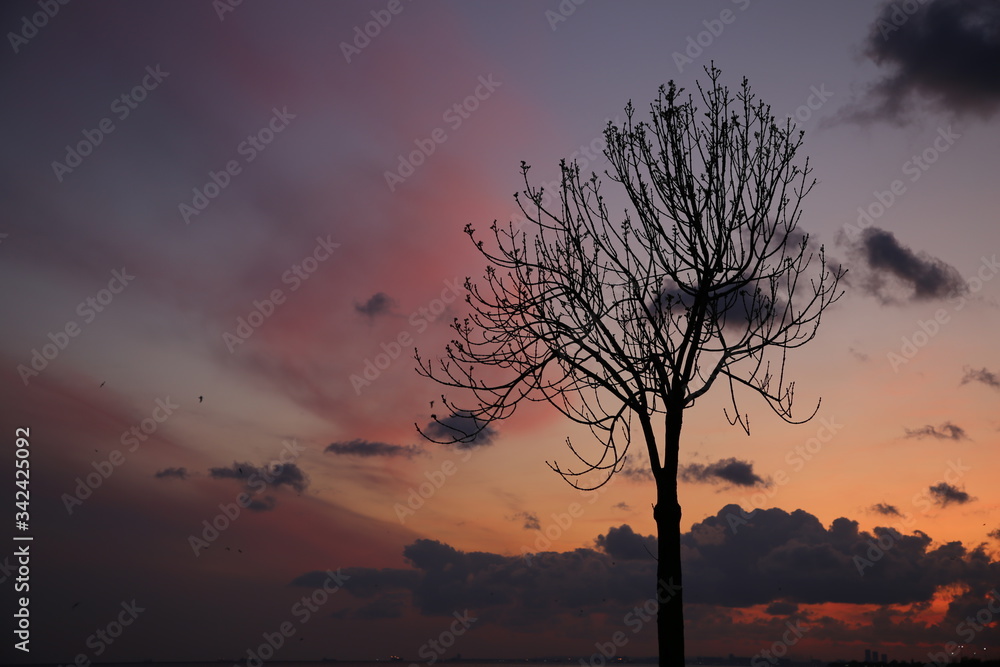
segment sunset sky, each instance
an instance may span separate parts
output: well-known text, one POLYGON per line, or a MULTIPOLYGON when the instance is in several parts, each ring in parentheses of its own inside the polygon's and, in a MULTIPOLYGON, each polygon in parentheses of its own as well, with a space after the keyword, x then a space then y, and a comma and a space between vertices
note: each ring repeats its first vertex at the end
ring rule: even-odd
POLYGON ((590 436, 544 405, 529 405, 461 449, 422 439, 442 389, 414 371, 413 347, 429 358, 443 353, 452 318, 465 313, 465 276, 481 281, 485 264, 462 229, 515 219, 522 159, 535 186, 556 178, 561 157, 603 174, 603 129, 632 101, 643 119, 661 83, 693 88, 713 60, 733 88, 745 77, 778 118, 796 120, 818 184, 805 200, 801 228, 848 270, 845 296, 826 313, 817 337, 788 358, 801 413, 822 402, 815 420, 787 426, 751 393, 740 397, 751 435, 726 422, 727 389, 722 384, 686 414, 680 454, 688 655, 755 655, 781 641, 790 624, 808 628, 787 654, 794 658, 858 658, 875 646, 892 658, 925 659, 954 641, 966 652, 1000 658, 1000 628, 967 625, 1000 593, 1000 353, 1000 213, 1000 6, 993 0, 934 0, 884 5, 866 0, 431 2, 72 2, 43 2, 4 3, 2 214, 0 222, 0 374, 4 480, 14 480, 15 428, 30 428, 30 529, 17 531, 11 503, 8 534, 30 536, 31 654, 11 648, 17 542, 3 552, 4 662, 243 659, 284 623, 293 630, 273 659, 427 659, 428 642, 461 627, 444 657, 588 656, 623 630, 626 656, 655 655, 655 628, 634 611, 655 593, 654 487, 638 447, 627 470, 598 493, 576 492, 545 464, 572 465, 565 438, 588 447, 590 436), (109 644, 93 636, 124 614, 131 623, 109 644))

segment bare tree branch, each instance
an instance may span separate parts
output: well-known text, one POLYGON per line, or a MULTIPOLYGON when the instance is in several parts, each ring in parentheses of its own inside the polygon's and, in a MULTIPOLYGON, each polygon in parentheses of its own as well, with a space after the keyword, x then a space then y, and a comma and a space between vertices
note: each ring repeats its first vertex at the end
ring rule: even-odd
POLYGON ((605 131, 608 180, 619 185, 628 201, 619 216, 609 211, 598 175, 582 176, 577 163, 560 162, 561 178, 555 203, 528 182, 529 165, 521 163, 524 190, 514 197, 529 223, 527 230, 493 222, 485 241, 470 224, 465 230, 488 264, 482 284, 466 279, 468 316, 451 324, 456 335, 436 362, 416 356, 418 373, 465 392, 462 405, 444 405, 471 420, 473 433, 456 433, 455 442, 468 442, 489 423, 510 417, 523 400, 547 402, 571 421, 587 426, 598 443, 596 454, 566 443, 576 462, 568 468, 548 464, 576 489, 597 489, 623 468, 635 427, 640 428, 659 496, 654 512, 660 531, 660 568, 675 568, 679 582, 679 505, 676 500, 678 450, 683 412, 723 377, 728 384, 732 411, 724 409, 725 418, 750 433, 749 418, 740 411, 737 388, 761 396, 778 417, 792 424, 810 420, 820 405, 800 421, 792 417, 795 383, 785 378, 787 352, 814 339, 824 311, 844 294, 838 285, 845 272, 827 266, 824 248, 813 251, 808 235, 797 232, 803 200, 815 185, 809 161, 795 161, 804 137, 789 121, 779 127, 769 107, 754 97, 746 78, 734 95, 722 83, 714 64, 706 70, 709 84, 686 96, 673 82, 660 88, 648 121, 637 121, 631 101, 620 126, 609 123, 605 131), (581 480, 596 471, 599 480, 591 484, 581 480), (664 546, 664 530, 671 532, 671 546, 664 546))

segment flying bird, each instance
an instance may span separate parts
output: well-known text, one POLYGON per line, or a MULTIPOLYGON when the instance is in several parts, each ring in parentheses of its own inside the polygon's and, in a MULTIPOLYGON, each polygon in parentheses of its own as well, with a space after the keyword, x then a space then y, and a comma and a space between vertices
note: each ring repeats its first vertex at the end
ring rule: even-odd
POLYGON ((203 396, 199 396, 199 403, 203 402, 203 396))
POLYGON ((102 381, 102 384, 101 382, 100 387, 103 387, 106 383, 106 381, 102 381))

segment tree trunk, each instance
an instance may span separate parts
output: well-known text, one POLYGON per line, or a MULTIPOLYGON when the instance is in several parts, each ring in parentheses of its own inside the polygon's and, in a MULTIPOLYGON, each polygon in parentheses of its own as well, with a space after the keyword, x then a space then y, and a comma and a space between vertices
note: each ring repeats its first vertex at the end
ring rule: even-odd
POLYGON ((680 554, 680 535, 681 509, 677 493, 677 472, 682 411, 678 409, 668 412, 666 428, 664 466, 656 480, 657 500, 653 513, 657 528, 658 546, 657 579, 657 598, 660 604, 657 617, 657 630, 660 667, 683 667, 685 658, 682 577, 680 554))

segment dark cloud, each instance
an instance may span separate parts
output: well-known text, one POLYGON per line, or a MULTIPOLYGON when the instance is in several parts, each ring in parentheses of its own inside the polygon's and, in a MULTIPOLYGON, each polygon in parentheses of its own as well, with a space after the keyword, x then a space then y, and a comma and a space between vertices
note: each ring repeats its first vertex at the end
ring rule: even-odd
POLYGON ((335 442, 327 446, 323 451, 341 455, 349 455, 363 457, 400 457, 411 458, 421 453, 421 449, 414 445, 403 446, 381 442, 371 442, 361 439, 356 439, 349 441, 335 442))
POLYGON ((628 464, 627 462, 617 474, 623 475, 627 479, 634 482, 650 482, 654 480, 652 471, 648 465, 643 463, 633 464, 628 464))
MULTIPOLYGON (((933 538, 919 531, 906 535, 906 528, 877 527, 871 532, 861 531, 856 521, 838 517, 827 528, 814 516, 800 509, 789 513, 776 508, 746 513, 736 505, 728 505, 681 536, 685 600, 695 613, 709 605, 732 608, 766 605, 769 615, 793 615, 800 605, 829 602, 866 605, 929 604, 942 586, 967 589, 949 611, 941 627, 951 630, 970 606, 1000 581, 1000 562, 993 560, 982 546, 970 551, 956 541, 932 547, 933 538)), ((470 609, 485 622, 525 632, 540 632, 561 615, 601 615, 618 620, 655 593, 656 562, 645 549, 656 554, 655 537, 639 535, 628 524, 611 528, 596 539, 596 548, 522 555, 465 552, 438 541, 419 539, 403 549, 410 568, 345 568, 345 590, 364 604, 353 613, 393 613, 401 607, 401 594, 411 608, 424 615, 446 616, 457 610, 470 609)), ((320 586, 327 574, 311 571, 292 582, 299 586, 320 586)))
POLYGON ((617 560, 638 560, 655 558, 657 547, 657 538, 652 535, 645 536, 635 533, 629 525, 625 524, 619 527, 609 529, 607 535, 599 535, 595 541, 595 546, 617 560))
MULTIPOLYGON (((770 289, 765 281, 759 281, 747 288, 719 298, 713 303, 715 309, 710 319, 722 329, 737 333, 752 328, 760 327, 781 316, 786 306, 784 301, 770 298, 770 289)), ((649 305, 650 310, 668 314, 672 317, 680 316, 694 304, 694 297, 684 291, 671 280, 666 285, 649 305)), ((798 244, 806 237, 795 231, 792 235, 788 235, 789 243, 798 244)))
POLYGON ((232 468, 224 467, 209 468, 209 476, 216 479, 233 479, 244 480, 248 478, 256 472, 256 467, 250 463, 244 462, 234 462, 232 468))
POLYGON ((371 317, 389 313, 392 309, 395 301, 383 292, 378 292, 362 304, 355 303, 355 310, 359 313, 371 317))
POLYGON ((984 368, 978 369, 965 368, 965 373, 960 384, 964 385, 974 381, 979 382, 993 388, 1000 389, 1000 377, 995 373, 984 368))
POLYGON ((433 441, 445 444, 453 444, 460 449, 471 449, 476 447, 492 445, 498 434, 492 425, 468 414, 455 413, 443 419, 431 421, 422 429, 422 433, 433 441))
POLYGON ((708 464, 694 463, 682 466, 679 472, 680 479, 686 482, 696 482, 716 484, 721 483, 728 483, 736 486, 751 487, 757 485, 766 485, 766 481, 754 473, 752 463, 731 457, 708 464))
POLYGON ((307 484, 307 479, 299 467, 293 463, 277 464, 258 467, 246 462, 235 462, 229 467, 217 467, 209 469, 209 473, 212 478, 246 480, 253 482, 260 480, 271 486, 277 487, 283 485, 289 486, 300 492, 304 490, 307 484))
POLYGON ((946 263, 923 252, 916 252, 898 242, 893 233, 874 227, 866 228, 851 249, 852 255, 864 265, 853 270, 861 276, 854 280, 854 284, 887 305, 909 301, 924 301, 954 297, 963 294, 967 289, 965 282, 955 268, 946 263))
POLYGON ((848 348, 848 352, 857 359, 862 362, 866 362, 871 358, 868 354, 857 349, 852 346, 848 348))
POLYGON ((974 500, 969 494, 953 485, 944 482, 929 487, 929 491, 935 503, 942 507, 946 507, 950 504, 965 504, 974 500))
POLYGON ((270 511, 277 505, 273 496, 265 496, 262 500, 254 497, 266 489, 287 486, 301 493, 308 485, 308 479, 302 470, 294 463, 271 464, 258 467, 248 462, 235 462, 229 467, 215 467, 209 469, 209 476, 215 479, 233 479, 243 483, 246 493, 253 498, 247 508, 257 511, 270 511))
POLYGON ((1000 528, 998 528, 988 533, 988 536, 997 540, 1000 540, 1000 528))
POLYGON ((766 613, 777 616, 779 615, 784 616, 791 615, 798 611, 798 605, 792 602, 778 601, 770 604, 765 608, 766 613))
MULTIPOLYGON (((420 582, 420 574, 417 570, 390 569, 378 570, 370 568, 348 568, 343 571, 350 578, 336 578, 344 581, 343 587, 356 597, 365 599, 374 597, 390 590, 412 590, 420 582)), ((335 571, 312 571, 299 576, 292 580, 288 585, 297 587, 312 588, 319 588, 329 584, 332 576, 339 574, 339 569, 335 571)))
POLYGON ((902 513, 893 505, 882 503, 877 503, 879 504, 872 505, 870 509, 874 512, 886 516, 902 516, 902 513))
MULTIPOLYGON (((483 624, 492 623, 526 632, 544 632, 558 614, 613 613, 620 618, 637 602, 650 598, 655 592, 655 561, 647 556, 645 561, 623 561, 614 566, 612 557, 600 551, 583 549, 562 553, 545 552, 530 558, 481 552, 464 552, 437 541, 420 539, 404 548, 404 555, 412 569, 390 568, 343 568, 348 577, 343 588, 352 595, 365 600, 368 607, 386 597, 405 593, 411 606, 425 616, 448 616, 457 610, 471 609, 483 624)), ((320 586, 328 575, 318 571, 299 576, 293 583, 300 586, 320 586)))
POLYGON ((247 506, 248 509, 255 511, 272 511, 276 505, 276 499, 271 496, 266 496, 262 499, 257 499, 253 498, 247 506))
POLYGON ((917 429, 905 429, 905 438, 910 438, 921 439, 927 437, 932 437, 938 439, 949 439, 957 441, 962 440, 969 439, 967 434, 964 429, 947 421, 939 427, 927 425, 917 429))
POLYGON ((847 112, 847 119, 863 122, 875 120, 898 122, 909 120, 908 114, 922 102, 934 108, 960 115, 973 114, 988 118, 1000 110, 1000 4, 993 0, 930 0, 926 2, 905 3, 895 0, 883 4, 868 36, 866 53, 873 61, 888 71, 868 89, 866 98, 847 112), (909 15, 903 8, 912 4, 916 11, 909 15))
POLYGON ((508 518, 513 521, 523 522, 523 526, 525 530, 541 530, 540 521, 537 514, 525 511, 521 511, 508 518))
POLYGON ((728 505, 716 515, 696 524, 681 537, 685 554, 685 601, 698 602, 730 606, 746 606, 782 600, 802 604, 833 602, 860 604, 903 604, 930 601, 939 587, 962 582, 981 592, 995 585, 1000 569, 1000 562, 993 562, 980 548, 968 552, 958 541, 931 548, 932 538, 919 531, 907 535, 905 521, 894 527, 876 527, 871 533, 859 530, 858 522, 839 517, 826 529, 816 517, 800 509, 790 513, 776 508, 745 513, 738 505, 728 505))
POLYGON ((612 509, 619 509, 625 511, 631 511, 632 507, 623 501, 612 506, 612 509))
POLYGON ((189 476, 186 468, 182 467, 177 468, 171 467, 156 472, 155 477, 159 479, 172 478, 176 478, 184 480, 189 476))

